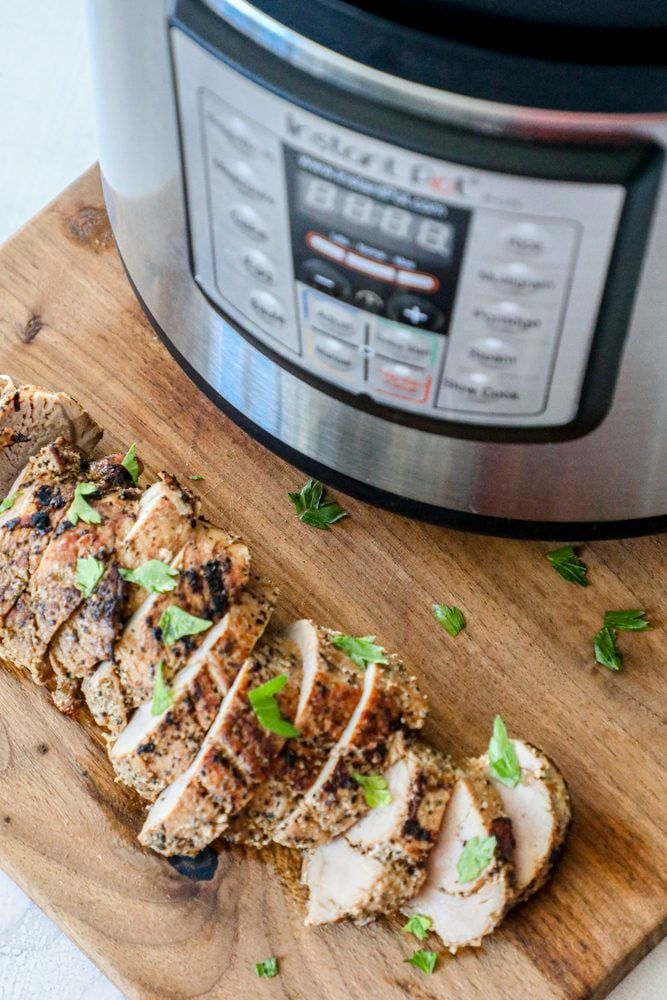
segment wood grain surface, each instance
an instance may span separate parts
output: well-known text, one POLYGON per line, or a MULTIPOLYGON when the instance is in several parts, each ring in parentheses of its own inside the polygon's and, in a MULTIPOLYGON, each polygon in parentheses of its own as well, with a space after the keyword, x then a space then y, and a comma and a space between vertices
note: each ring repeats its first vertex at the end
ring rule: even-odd
POLYGON ((288 998, 292 1000, 430 1000, 559 1000, 603 996, 662 934, 666 924, 664 664, 667 659, 667 545, 664 537, 593 543, 584 550, 592 585, 584 590, 560 580, 543 557, 549 545, 461 534, 407 520, 340 496, 352 516, 327 533, 308 528, 293 516, 285 492, 301 485, 305 477, 236 428, 191 384, 155 336, 131 293, 110 237, 96 171, 88 173, 0 251, 0 370, 74 394, 104 426, 108 451, 136 441, 149 470, 167 468, 181 476, 200 474, 205 514, 247 538, 257 567, 282 584, 279 619, 307 616, 354 634, 376 634, 383 645, 400 653, 420 678, 433 706, 427 736, 458 757, 484 749, 494 714, 501 712, 511 730, 548 750, 571 783, 575 818, 569 847, 552 882, 535 899, 518 909, 481 950, 441 956, 438 972, 430 979, 402 961, 414 948, 395 918, 369 926, 305 930, 294 854, 221 850, 218 875, 209 883, 188 881, 135 842, 142 815, 134 798, 116 784, 103 751, 87 720, 62 718, 42 691, 11 670, 0 670, 0 864, 131 998, 288 998), (656 627, 648 634, 620 636, 626 667, 617 675, 593 664, 591 641, 606 608, 645 607, 656 627), (464 610, 469 627, 453 640, 430 617, 434 600, 457 604, 464 610), (255 978, 254 962, 278 955, 282 974, 269 982, 255 978))

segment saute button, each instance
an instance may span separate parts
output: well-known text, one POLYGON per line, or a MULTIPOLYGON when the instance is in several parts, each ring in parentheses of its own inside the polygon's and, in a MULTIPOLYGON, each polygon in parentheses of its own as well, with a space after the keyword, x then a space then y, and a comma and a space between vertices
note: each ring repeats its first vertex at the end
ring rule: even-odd
POLYGON ((483 287, 501 293, 517 295, 530 295, 536 293, 553 292, 556 288, 556 281, 547 274, 541 274, 528 265, 522 262, 515 261, 504 265, 496 266, 481 267, 477 273, 478 280, 483 287))
POLYGON ((258 212, 250 206, 245 204, 240 204, 231 207, 229 215, 232 221, 238 230, 247 237, 258 243, 264 243, 268 241, 269 235, 269 231, 264 220, 258 212))
POLYGON ((283 307, 277 298, 270 293, 264 290, 257 289, 252 292, 250 296, 250 304, 254 313, 264 326, 273 330, 283 329, 286 318, 283 307))
POLYGON ((358 326, 356 319, 356 311, 340 305, 329 299, 310 293, 312 297, 310 305, 313 325, 323 331, 347 339, 356 337, 358 326))
POLYGON ((444 316, 438 308, 426 300, 413 295, 406 294, 395 296, 388 302, 387 311, 391 318, 398 322, 418 328, 437 330, 443 326, 444 316))
POLYGON ((358 356, 356 349, 332 337, 316 334, 314 344, 315 352, 320 361, 330 368, 346 372, 354 368, 358 361, 358 356))
POLYGON ((243 253, 242 261, 245 270, 251 277, 267 286, 272 286, 275 282, 275 269, 271 260, 261 250, 250 248, 243 253))
POLYGON ((302 280, 323 292, 336 298, 349 299, 351 292, 351 285, 347 278, 339 269, 325 261, 312 258, 307 260, 301 265, 300 274, 302 280))
POLYGON ((385 321, 379 320, 372 339, 372 345, 377 354, 423 368, 427 367, 436 359, 439 337, 426 333, 419 333, 385 321))

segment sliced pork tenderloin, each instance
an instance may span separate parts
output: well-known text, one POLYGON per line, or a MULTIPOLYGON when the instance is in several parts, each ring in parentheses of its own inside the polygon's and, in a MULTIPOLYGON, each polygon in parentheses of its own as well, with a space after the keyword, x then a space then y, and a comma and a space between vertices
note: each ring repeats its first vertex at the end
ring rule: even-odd
MULTIPOLYGON (((52 673, 47 653, 51 641, 60 627, 85 599, 76 584, 78 560, 91 556, 105 564, 115 547, 117 536, 125 534, 136 513, 139 494, 126 470, 121 464, 122 456, 111 456, 101 462, 91 463, 86 479, 97 487, 97 493, 87 497, 100 519, 100 523, 89 523, 80 519, 75 526, 65 517, 51 536, 27 586, 5 618, 0 644, 1 655, 10 662, 29 670, 36 681, 41 684, 52 673)), ((116 600, 122 600, 124 588, 116 586, 114 593, 116 600)), ((108 601, 110 594, 108 587, 102 591, 108 601)), ((110 613, 105 608, 103 617, 110 613)))
POLYGON ((120 780, 133 788, 145 799, 152 801, 187 768, 197 754, 225 696, 241 667, 264 632, 277 600, 277 590, 273 585, 256 581, 250 588, 242 592, 219 623, 210 629, 201 645, 174 679, 172 686, 172 703, 166 711, 156 716, 152 714, 151 702, 140 706, 111 749, 110 760, 120 780))
POLYGON ((137 707, 151 698, 158 664, 162 663, 165 680, 170 681, 204 639, 205 632, 185 636, 169 646, 164 643, 159 623, 163 612, 173 606, 214 624, 223 618, 233 600, 248 583, 250 570, 250 557, 246 545, 220 529, 200 520, 193 526, 188 540, 172 564, 179 572, 176 589, 164 594, 150 594, 133 614, 116 644, 115 657, 128 707, 137 707))
POLYGON ((17 387, 9 376, 0 374, 0 499, 10 492, 14 481, 30 458, 36 455, 43 447, 61 439, 76 447, 86 454, 91 453, 102 436, 102 430, 83 408, 72 398, 63 393, 57 393, 35 386, 28 385, 17 387))
POLYGON ((305 854, 301 879, 310 892, 306 924, 321 924, 350 918, 360 923, 399 909, 417 893, 426 878, 426 862, 440 829, 444 813, 454 782, 454 772, 449 760, 419 741, 411 741, 404 755, 384 773, 391 801, 370 810, 344 834, 305 854))
POLYGON ((364 672, 332 642, 339 633, 317 626, 306 619, 292 623, 284 635, 298 645, 303 663, 303 677, 295 724, 300 734, 299 740, 287 743, 276 760, 270 777, 257 788, 246 808, 232 823, 225 836, 232 841, 261 846, 269 843, 276 827, 295 806, 299 799, 313 783, 326 762, 330 750, 342 734, 361 696, 364 685, 364 672))
POLYGON ((403 906, 403 913, 427 915, 433 922, 433 929, 452 953, 463 947, 476 946, 498 926, 513 900, 512 835, 511 823, 504 811, 499 796, 487 778, 479 761, 469 761, 454 784, 437 841, 428 859, 426 880, 419 893, 403 906), (479 843, 487 842, 485 838, 495 838, 489 845, 490 860, 475 876, 464 882, 459 878, 458 865, 464 848, 475 837, 479 843))
POLYGON ((296 848, 312 848, 331 839, 354 824, 367 810, 363 789, 354 774, 365 776, 384 771, 404 752, 404 733, 422 726, 426 712, 426 702, 415 681, 397 661, 387 664, 370 664, 366 667, 362 694, 342 735, 331 751, 317 777, 295 806, 275 828, 273 838, 277 843, 296 848))
POLYGON ((264 640, 243 665, 227 694, 197 756, 187 770, 162 792, 150 810, 139 838, 141 843, 163 854, 195 855, 224 831, 232 818, 245 806, 255 785, 266 778, 275 759, 285 742, 285 738, 264 728, 249 699, 250 691, 283 674, 288 681, 276 699, 282 717, 290 722, 295 717, 301 678, 301 662, 296 645, 278 638, 264 640))
POLYGON ((515 847, 513 855, 515 902, 523 900, 538 890, 547 880, 560 854, 571 823, 571 806, 569 793, 564 779, 550 758, 540 750, 523 741, 511 740, 521 769, 521 781, 513 787, 509 787, 497 779, 488 769, 488 758, 484 755, 479 762, 500 798, 504 812, 511 821, 515 847))

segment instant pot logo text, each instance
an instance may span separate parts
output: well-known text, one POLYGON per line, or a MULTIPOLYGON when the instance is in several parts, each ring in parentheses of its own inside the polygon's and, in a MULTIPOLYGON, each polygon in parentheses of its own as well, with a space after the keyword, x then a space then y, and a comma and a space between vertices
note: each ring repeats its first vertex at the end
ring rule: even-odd
POLYGON ((357 141, 325 128, 313 127, 297 118, 289 110, 286 122, 288 134, 310 148, 351 166, 355 166, 376 173, 387 179, 401 180, 437 195, 459 194, 468 197, 475 193, 477 179, 457 172, 444 173, 439 165, 416 160, 409 164, 397 160, 394 154, 375 151, 364 147, 357 141))

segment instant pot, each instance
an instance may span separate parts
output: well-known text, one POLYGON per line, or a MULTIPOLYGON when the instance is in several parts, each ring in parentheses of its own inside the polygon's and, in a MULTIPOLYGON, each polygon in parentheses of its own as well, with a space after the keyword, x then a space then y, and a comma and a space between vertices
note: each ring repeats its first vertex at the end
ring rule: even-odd
POLYGON ((141 303, 172 353, 198 384, 251 433, 317 479, 409 515, 496 533, 575 538, 659 530, 667 525, 667 199, 663 154, 667 136, 667 2, 583 3, 573 0, 406 0, 352 4, 333 0, 90 0, 104 194, 120 254, 141 303))

